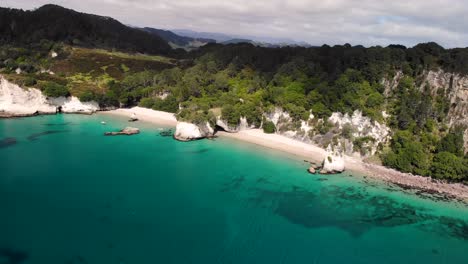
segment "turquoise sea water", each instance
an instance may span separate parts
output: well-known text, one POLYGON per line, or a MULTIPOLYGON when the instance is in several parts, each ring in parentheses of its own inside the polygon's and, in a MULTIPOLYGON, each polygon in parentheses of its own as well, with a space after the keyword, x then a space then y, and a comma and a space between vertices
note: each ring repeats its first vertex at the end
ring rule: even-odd
POLYGON ((0 121, 0 263, 17 264, 90 263, 108 264, 153 263, 433 263, 468 263, 468 207, 462 204, 421 197, 403 190, 348 173, 332 176, 314 176, 306 173, 307 165, 302 160, 255 146, 228 139, 208 140, 184 143, 159 135, 155 125, 135 123, 143 132, 136 136, 104 137, 103 132, 121 129, 128 124, 124 119, 107 116, 56 115, 0 121), (102 119, 108 125, 100 125, 102 119))

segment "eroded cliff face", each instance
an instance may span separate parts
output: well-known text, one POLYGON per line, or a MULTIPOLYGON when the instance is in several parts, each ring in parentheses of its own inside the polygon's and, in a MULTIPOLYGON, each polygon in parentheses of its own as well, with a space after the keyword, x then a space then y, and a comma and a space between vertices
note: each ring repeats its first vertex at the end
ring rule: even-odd
POLYGON ((23 88, 7 80, 2 76, 0 76, 0 116, 8 117, 15 116, 28 116, 36 114, 53 114, 60 110, 64 113, 79 113, 90 114, 99 110, 99 105, 95 102, 80 102, 78 98, 74 97, 69 97, 49 98, 42 94, 40 90, 33 88, 23 88))
POLYGON ((420 90, 424 89, 425 84, 428 83, 431 88, 431 93, 434 97, 440 89, 442 89, 450 102, 450 108, 448 116, 449 125, 468 125, 468 76, 464 76, 459 74, 445 72, 442 70, 437 71, 430 71, 425 74, 424 79, 421 85, 420 90))
POLYGON ((178 122, 176 126, 176 130, 174 134, 174 138, 180 141, 189 141, 201 139, 208 137, 213 136, 214 132, 214 130, 208 122, 205 124, 199 124, 197 125, 192 123, 184 122, 178 122))
POLYGON ((230 126, 226 120, 223 120, 219 115, 216 119, 216 125, 220 127, 225 131, 231 133, 235 133, 245 129, 254 128, 250 126, 249 125, 246 118, 245 117, 241 117, 237 126, 230 126))
MULTIPOLYGON (((391 131, 389 127, 376 121, 373 121, 368 117, 363 116, 361 111, 356 110, 351 117, 349 114, 333 113, 332 116, 327 120, 340 130, 343 136, 344 129, 348 129, 349 136, 348 141, 352 141, 349 139, 361 140, 362 144, 359 148, 359 152, 365 156, 368 155, 374 155, 377 151, 379 146, 387 143, 391 136, 391 131)), ((348 148, 351 143, 354 152, 358 150, 354 146, 354 142, 347 142, 348 147, 346 151, 348 153, 352 151, 348 148)))
MULTIPOLYGON (((421 76, 421 80, 419 88, 422 93, 427 85, 429 85, 430 91, 434 99, 437 94, 443 94, 450 103, 450 106, 446 122, 449 127, 461 125, 466 127, 464 135, 464 144, 465 152, 468 152, 468 76, 455 73, 446 72, 442 69, 435 71, 427 71, 421 76)), ((385 95, 387 96, 391 95, 391 92, 395 90, 403 76, 404 76, 402 72, 398 72, 391 80, 383 80, 382 83, 385 88, 385 95)))
POLYGON ((465 127, 464 140, 464 148, 466 153, 468 150, 468 76, 453 73, 449 73, 442 70, 437 71, 429 71, 425 76, 424 82, 420 85, 422 90, 426 82, 430 85, 432 94, 435 95, 439 89, 442 89, 450 102, 450 107, 448 115, 448 124, 450 127, 460 125, 465 127))
POLYGON ((379 144, 386 144, 390 139, 390 128, 383 124, 373 121, 368 117, 363 116, 360 111, 356 111, 351 115, 334 112, 331 117, 325 120, 316 118, 311 112, 308 120, 293 121, 289 114, 280 108, 275 108, 273 112, 265 114, 265 118, 275 124, 278 134, 308 143, 316 144, 324 148, 329 146, 340 145, 341 152, 351 155, 352 154, 367 156, 373 155, 377 152, 379 144), (323 134, 317 131, 318 126, 330 125, 329 131, 323 134), (354 145, 354 139, 361 139, 362 143, 357 149, 354 145))

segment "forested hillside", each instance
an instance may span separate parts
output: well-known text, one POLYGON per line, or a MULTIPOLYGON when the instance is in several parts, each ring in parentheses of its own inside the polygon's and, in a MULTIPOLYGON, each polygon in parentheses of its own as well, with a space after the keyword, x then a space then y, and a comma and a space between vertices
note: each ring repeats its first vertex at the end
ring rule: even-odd
POLYGON ((181 48, 191 50, 199 47, 204 45, 208 43, 215 43, 216 41, 212 39, 199 38, 195 38, 180 36, 168 30, 158 29, 147 27, 141 29, 157 36, 159 36, 167 42, 174 48, 181 48))
POLYGON ((103 107, 127 107, 135 105, 176 113, 179 119, 198 124, 209 122, 214 125, 219 118, 234 128, 239 126, 243 117, 250 126, 262 128, 266 131, 292 135, 299 139, 323 146, 342 145, 348 151, 401 171, 457 181, 468 181, 467 134, 468 94, 468 49, 445 49, 435 43, 420 44, 412 48, 396 45, 385 47, 369 47, 345 45, 304 48, 298 47, 264 48, 248 44, 209 44, 190 52, 171 53, 166 57, 109 51, 113 48, 144 53, 164 53, 170 47, 159 38, 139 30, 129 28, 112 19, 82 14, 55 6, 46 6, 35 11, 2 10, 1 21, 0 73, 15 82, 27 87, 39 87, 47 96, 76 95, 83 101, 97 101, 103 107), (345 114, 360 122, 353 125, 341 122, 345 114), (283 117, 273 123, 270 117, 279 112, 283 117), (121 29, 129 34, 117 34, 121 29), (102 47, 108 50, 95 49, 89 47, 102 47))
POLYGON ((15 9, 0 8, 0 44, 6 44, 25 45, 38 42, 45 40, 86 47, 115 49, 133 52, 138 52, 156 54, 168 54, 171 50, 170 46, 160 37, 143 31, 126 26, 111 18, 81 13, 55 5, 46 5, 32 11, 26 11, 15 9))

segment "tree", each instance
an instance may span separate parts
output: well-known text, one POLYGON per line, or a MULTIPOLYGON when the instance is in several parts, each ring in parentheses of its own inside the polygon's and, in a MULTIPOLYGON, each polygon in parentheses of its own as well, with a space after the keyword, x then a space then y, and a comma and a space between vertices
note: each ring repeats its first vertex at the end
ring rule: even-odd
POLYGON ((448 152, 453 154, 459 157, 463 157, 464 153, 463 147, 464 143, 463 134, 461 129, 455 129, 442 138, 437 147, 437 151, 440 152, 448 152))
POLYGON ((233 105, 227 104, 224 106, 223 107, 221 112, 222 114, 222 118, 226 120, 228 123, 228 125, 236 126, 238 125, 240 121, 240 116, 241 118, 239 111, 233 105))
POLYGON ((68 97, 70 94, 69 90, 63 85, 58 84, 54 82, 47 82, 43 87, 44 91, 43 91, 46 96, 51 97, 68 97))
POLYGON ((271 134, 276 132, 276 128, 273 122, 271 121, 265 121, 263 124, 263 129, 264 133, 271 134))
POLYGON ((407 131, 397 131, 394 136, 391 143, 391 151, 383 156, 383 161, 384 165, 397 169, 404 172, 410 173, 414 173, 420 175, 430 175, 430 159, 429 155, 425 150, 421 143, 413 136, 411 132, 407 131))
POLYGON ((452 153, 448 152, 440 152, 435 155, 434 158, 431 169, 433 176, 440 179, 446 179, 460 181, 458 180, 468 179, 468 168, 464 162, 462 158, 458 157, 452 153))

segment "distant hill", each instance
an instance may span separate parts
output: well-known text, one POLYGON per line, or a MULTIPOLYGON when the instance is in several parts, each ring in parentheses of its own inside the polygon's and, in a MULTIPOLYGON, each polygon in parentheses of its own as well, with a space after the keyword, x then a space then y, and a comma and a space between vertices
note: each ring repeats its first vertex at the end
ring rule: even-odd
POLYGON ((81 13, 55 5, 45 5, 37 9, 30 11, 25 11, 17 9, 0 8, 0 44, 27 44, 40 42, 42 40, 58 41, 73 45, 88 47, 95 47, 153 54, 166 54, 170 52, 171 48, 169 44, 159 36, 133 28, 124 25, 113 18, 81 13))
POLYGON ((255 45, 256 43, 254 41, 247 39, 240 39, 234 38, 236 39, 231 39, 227 41, 221 42, 221 44, 231 44, 246 43, 250 43, 255 45))
POLYGON ((254 36, 230 35, 222 33, 204 32, 198 32, 190 30, 180 29, 171 30, 171 31, 181 36, 196 38, 207 38, 216 40, 217 43, 226 44, 249 43, 257 46, 273 48, 280 47, 288 46, 292 46, 311 47, 311 45, 307 43, 302 41, 300 42, 285 38, 264 37, 254 36))
POLYGON ((217 41, 213 39, 203 38, 196 38, 178 35, 171 31, 167 30, 146 27, 141 29, 157 36, 159 36, 167 42, 174 48, 179 48, 190 49, 197 48, 206 44, 210 43, 214 43, 217 41))
POLYGON ((199 38, 206 39, 212 39, 216 41, 217 43, 221 43, 236 38, 234 37, 226 34, 218 33, 202 32, 198 32, 190 30, 180 29, 171 30, 171 31, 181 36, 184 36, 199 39, 199 38))

